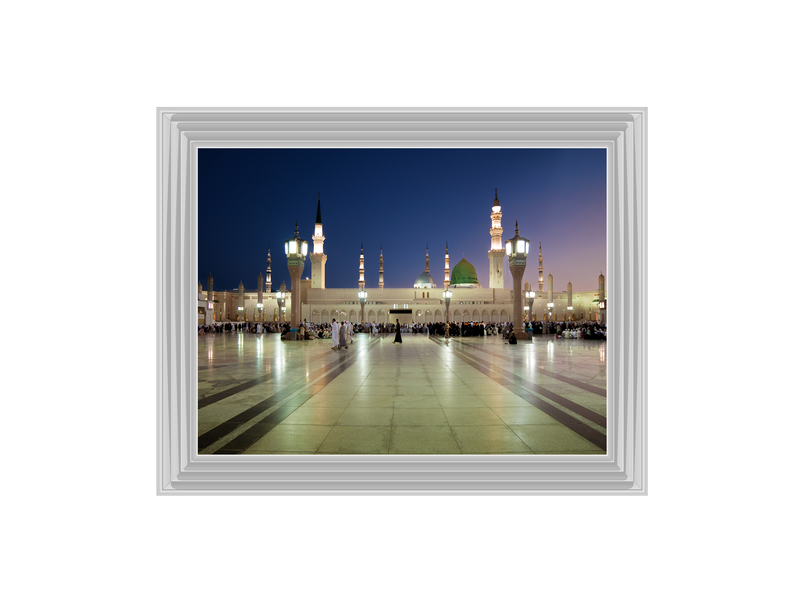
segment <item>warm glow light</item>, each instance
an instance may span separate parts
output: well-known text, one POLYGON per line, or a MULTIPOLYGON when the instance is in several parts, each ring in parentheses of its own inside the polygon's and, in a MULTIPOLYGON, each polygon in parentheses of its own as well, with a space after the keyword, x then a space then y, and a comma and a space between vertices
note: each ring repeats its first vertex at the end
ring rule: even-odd
POLYGON ((308 245, 306 241, 303 241, 301 245, 302 246, 302 250, 301 253, 306 256, 307 254, 308 249, 308 245))
POLYGON ((292 240, 288 242, 289 248, 289 254, 293 254, 297 253, 297 249, 296 242, 295 240, 292 240))
POLYGON ((526 254, 529 253, 529 242, 530 241, 526 242, 525 250, 526 254))
POLYGON ((507 241, 506 244, 505 248, 506 252, 506 255, 511 255, 511 245, 510 241, 507 241))
POLYGON ((287 256, 288 253, 288 244, 289 243, 285 242, 285 252, 287 256))
POLYGON ((516 245, 517 253, 524 253, 525 249, 525 241, 521 240, 518 240, 516 245))

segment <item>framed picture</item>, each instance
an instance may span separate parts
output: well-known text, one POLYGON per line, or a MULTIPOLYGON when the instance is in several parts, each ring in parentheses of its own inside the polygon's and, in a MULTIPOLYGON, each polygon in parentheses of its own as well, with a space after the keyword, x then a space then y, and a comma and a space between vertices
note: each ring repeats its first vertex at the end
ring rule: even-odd
POLYGON ((407 109, 229 109, 161 108, 157 110, 158 298, 157 493, 175 494, 646 494, 647 377, 646 109, 523 109, 519 108, 407 109), (442 189, 454 182, 462 199, 494 178, 511 181, 512 166, 544 166, 545 174, 556 173, 558 164, 577 166, 568 181, 596 181, 578 194, 595 197, 597 205, 571 205, 569 192, 553 193, 563 219, 549 218, 538 229, 526 203, 539 189, 510 195, 510 207, 528 217, 511 229, 504 193, 484 189, 488 214, 451 212, 442 189), (577 255, 601 272, 598 283, 557 284, 535 269, 538 237, 547 230, 554 256, 577 255), (375 201, 387 213, 373 212, 357 193, 348 205, 346 189, 366 186, 360 176, 402 192, 375 201), (276 174, 264 204, 255 201, 261 167, 276 174), (448 216, 473 225, 469 235, 457 227, 450 257, 448 216), (253 272, 254 261, 261 266, 246 288, 229 266, 253 272), (473 233, 489 224, 490 243, 472 243, 473 233), (402 263, 416 262, 425 269, 411 284, 400 275, 419 270, 402 263), (323 248, 329 223, 342 236, 323 248), (256 241, 258 251, 235 248, 243 240, 256 241), (337 265, 349 264, 352 276, 339 275, 337 265), (431 361, 451 367, 448 379, 431 361), (295 194, 281 193, 283 176, 295 194), (308 165, 327 165, 312 177, 308 165), (211 265, 223 282, 215 288, 211 265), (581 228, 586 217, 597 229, 581 228), (354 228, 343 225, 349 211, 354 228), (577 400, 565 392, 583 390, 577 400), (371 260, 362 246, 371 242, 371 260))

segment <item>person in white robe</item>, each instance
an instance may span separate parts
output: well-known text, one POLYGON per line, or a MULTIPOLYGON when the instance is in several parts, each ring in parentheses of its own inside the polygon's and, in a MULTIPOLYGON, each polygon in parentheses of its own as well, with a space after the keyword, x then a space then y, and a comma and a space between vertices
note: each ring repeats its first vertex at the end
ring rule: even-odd
POLYGON ((333 345, 332 349, 335 350, 339 349, 339 325, 335 319, 333 319, 332 324, 332 337, 333 345))

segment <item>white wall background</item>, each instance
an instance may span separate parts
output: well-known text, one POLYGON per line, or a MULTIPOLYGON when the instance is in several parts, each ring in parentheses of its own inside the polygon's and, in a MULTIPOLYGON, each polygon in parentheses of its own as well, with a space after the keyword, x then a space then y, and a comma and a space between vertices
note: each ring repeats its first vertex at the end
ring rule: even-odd
POLYGON ((3 336, 4 589, 10 601, 78 600, 87 601, 420 601, 783 601, 800 597, 801 539, 801 328, 793 309, 801 298, 801 17, 794 3, 626 2, 519 3, 415 2, 401 3, 274 3, 264 2, 16 3, 3 8, 2 31, 2 292, 6 300, 3 336), (649 106, 650 303, 649 497, 433 498, 156 498, 155 493, 155 106, 649 106), (26 289, 45 286, 52 295, 21 307, 15 302, 26 289), (105 291, 101 303, 88 305, 86 290, 105 291), (75 321, 69 317, 90 313, 98 319, 75 321))

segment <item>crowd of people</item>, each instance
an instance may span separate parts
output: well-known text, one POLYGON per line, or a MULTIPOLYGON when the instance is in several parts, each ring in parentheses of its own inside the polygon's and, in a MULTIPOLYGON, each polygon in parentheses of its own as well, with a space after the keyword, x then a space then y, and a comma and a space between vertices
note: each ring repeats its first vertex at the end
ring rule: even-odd
MULTIPOLYGON (((332 339, 334 332, 335 342, 333 349, 348 347, 340 341, 340 334, 347 335, 347 341, 351 340, 355 333, 367 333, 373 336, 390 333, 403 333, 444 336, 447 328, 446 322, 414 323, 410 324, 369 322, 353 324, 349 321, 339 321, 334 320, 330 323, 320 323, 302 322, 295 330, 304 340, 321 339, 332 339)), ((554 335, 558 339, 579 339, 606 340, 606 323, 588 321, 524 322, 522 327, 536 335, 554 335)), ((207 326, 199 325, 199 334, 240 332, 255 333, 280 333, 284 336, 293 329, 289 322, 222 322, 207 326)), ((513 330, 513 323, 509 322, 486 323, 482 322, 452 322, 448 325, 450 337, 480 337, 501 335, 508 341, 513 330)))

